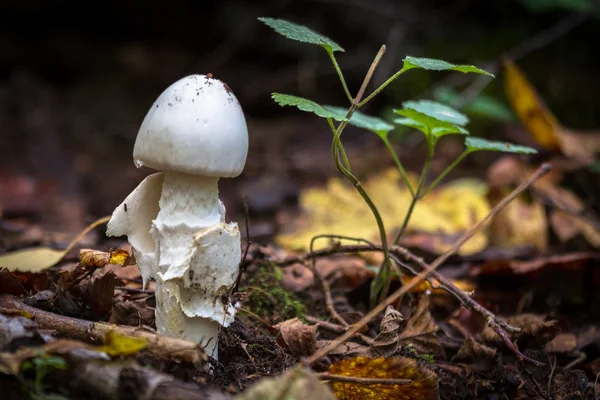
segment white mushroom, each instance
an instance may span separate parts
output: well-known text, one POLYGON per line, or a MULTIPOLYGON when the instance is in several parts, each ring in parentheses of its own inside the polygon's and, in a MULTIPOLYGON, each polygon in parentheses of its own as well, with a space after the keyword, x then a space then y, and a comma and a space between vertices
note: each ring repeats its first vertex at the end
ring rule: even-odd
POLYGON ((141 125, 134 147, 133 156, 137 167, 144 165, 163 172, 149 176, 116 208, 108 225, 107 236, 127 235, 132 246, 145 283, 150 276, 156 279, 156 323, 159 333, 209 344, 206 348, 208 354, 216 358, 219 325, 228 326, 234 319, 236 308, 229 303, 227 295, 236 281, 241 254, 240 235, 237 223, 225 223, 225 208, 218 197, 218 181, 220 177, 236 177, 242 172, 247 157, 248 135, 245 119, 239 103, 226 84, 209 76, 191 75, 176 82, 165 90, 154 103, 141 125))

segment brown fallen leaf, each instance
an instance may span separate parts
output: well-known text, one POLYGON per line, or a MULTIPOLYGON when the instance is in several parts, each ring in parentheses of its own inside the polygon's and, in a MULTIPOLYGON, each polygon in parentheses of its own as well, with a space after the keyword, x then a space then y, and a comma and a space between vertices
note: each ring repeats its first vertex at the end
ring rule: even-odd
POLYGON ((513 274, 517 275, 534 274, 533 277, 537 276, 542 270, 551 269, 561 270, 582 271, 587 264, 592 260, 600 259, 600 252, 576 252, 572 253, 538 257, 527 261, 522 261, 510 259, 497 259, 487 261, 481 265, 473 268, 470 273, 472 276, 487 275, 500 275, 513 274))
POLYGON ((398 336, 398 344, 406 346, 410 345, 423 353, 432 353, 437 356, 444 355, 444 351, 436 334, 438 328, 429 311, 429 296, 425 295, 421 295, 411 314, 408 318, 405 327, 398 336))
POLYGON ((382 358, 358 357, 341 360, 331 365, 328 373, 336 375, 341 375, 349 377, 387 379, 408 379, 413 382, 403 385, 363 384, 344 382, 332 382, 331 386, 338 399, 343 400, 382 399, 429 400, 437 400, 439 396, 438 378, 436 373, 423 364, 413 359, 404 357, 382 358))
POLYGON ((496 350, 476 341, 472 336, 467 336, 464 343, 450 362, 455 363, 459 363, 468 364, 470 368, 476 372, 485 372, 495 367, 496 363, 496 350))
POLYGON ((568 353, 574 351, 577 347, 577 336, 571 333, 559 333, 555 338, 550 341, 545 345, 544 350, 550 353, 568 353))
POLYGON ((87 303, 95 317, 99 319, 103 319, 110 314, 113 304, 113 299, 115 287, 124 284, 111 272, 107 272, 98 277, 92 277, 84 292, 84 301, 87 300, 87 303))
MULTIPOLYGON (((533 314, 525 313, 513 316, 504 319, 507 324, 520 328, 520 332, 514 333, 510 336, 512 340, 517 342, 519 348, 523 349, 529 347, 538 347, 543 346, 554 338, 559 332, 558 321, 554 320, 547 321, 544 317, 533 314)), ((480 335, 481 339, 486 343, 498 346, 502 346, 504 342, 494 330, 487 325, 480 335)))
POLYGON ((147 326, 154 326, 154 310, 149 307, 147 303, 136 301, 126 300, 124 301, 116 302, 112 308, 108 323, 119 325, 133 326, 137 327, 142 325, 147 326))
MULTIPOLYGON (((346 356, 371 356, 373 355, 370 347, 358 343, 352 342, 345 342, 340 344, 332 350, 328 352, 329 355, 346 356)), ((317 340, 316 349, 318 350, 330 346, 333 340, 317 340)))
POLYGON ((402 326, 405 321, 403 315, 390 304, 386 310, 380 324, 380 333, 375 338, 371 346, 372 350, 381 357, 390 357, 397 351, 400 331, 402 326))
POLYGON ((314 273, 307 266, 297 263, 282 269, 281 272, 282 277, 281 282, 282 287, 287 290, 296 293, 302 292, 314 284, 314 273))
POLYGON ((283 340, 292 353, 297 356, 308 356, 314 353, 316 349, 316 333, 318 328, 317 325, 307 325, 297 318, 293 318, 282 322, 274 326, 273 328, 278 329, 283 340))

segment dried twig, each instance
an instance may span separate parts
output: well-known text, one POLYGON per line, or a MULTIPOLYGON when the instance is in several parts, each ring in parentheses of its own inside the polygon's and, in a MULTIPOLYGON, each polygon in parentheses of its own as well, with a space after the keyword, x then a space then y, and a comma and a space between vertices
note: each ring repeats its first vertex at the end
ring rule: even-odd
MULTIPOLYGON (((323 321, 311 316, 307 315, 305 317, 307 321, 318 326, 318 327, 330 332, 340 334, 344 333, 347 329, 347 327, 327 321, 323 321)), ((373 344, 373 339, 367 336, 357 332, 356 336, 360 338, 363 342, 369 345, 373 344)))
POLYGON ((143 338, 147 339, 146 351, 159 358, 173 359, 179 361, 201 364, 208 360, 207 356, 201 347, 196 343, 180 339, 163 336, 134 327, 113 325, 105 323, 88 321, 64 316, 41 310, 25 304, 12 295, 0 295, 0 312, 9 315, 20 315, 29 314, 37 324, 39 329, 56 331, 59 335, 87 342, 102 342, 109 331, 114 331, 122 335, 143 338))
MULTIPOLYGON (((386 307, 394 303, 409 290, 418 284, 443 263, 452 255, 468 240, 490 219, 503 209, 506 205, 540 178, 549 172, 551 168, 551 164, 545 163, 536 171, 534 175, 524 182, 494 207, 486 217, 479 222, 461 237, 447 252, 440 256, 429 266, 407 284, 403 286, 374 308, 364 317, 339 337, 331 342, 331 344, 317 351, 310 357, 304 360, 309 365, 314 363, 334 349, 355 334, 386 309, 386 307)), ((510 340, 505 330, 499 325, 493 321, 487 321, 491 328, 495 330, 511 350, 516 354, 518 358, 536 365, 544 365, 544 364, 523 355, 510 340)))
POLYGON ((337 375, 328 373, 318 373, 317 376, 322 380, 337 382, 341 382, 357 384, 364 385, 386 385, 390 386, 397 385, 408 385, 414 381, 410 379, 393 379, 371 378, 354 377, 341 375, 337 375))

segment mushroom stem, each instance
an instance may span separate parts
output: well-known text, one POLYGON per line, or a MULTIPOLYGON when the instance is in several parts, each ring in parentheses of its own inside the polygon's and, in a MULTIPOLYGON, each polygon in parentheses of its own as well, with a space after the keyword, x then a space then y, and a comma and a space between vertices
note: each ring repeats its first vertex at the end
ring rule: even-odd
POLYGON ((219 223, 223 221, 224 208, 218 197, 218 177, 202 176, 188 174, 179 172, 165 171, 162 192, 159 202, 160 211, 153 223, 151 232, 157 244, 158 270, 164 273, 168 268, 182 266, 185 262, 193 241, 193 236, 196 232, 219 223))
POLYGON ((159 333, 200 343, 206 346, 205 351, 216 360, 219 325, 228 326, 235 314, 235 306, 230 304, 227 296, 236 279, 241 253, 239 230, 236 223, 225 224, 224 219, 225 209, 218 197, 218 177, 197 176, 184 173, 166 171, 164 177, 158 215, 152 223, 151 233, 156 243, 158 266, 156 280, 156 325, 159 333))

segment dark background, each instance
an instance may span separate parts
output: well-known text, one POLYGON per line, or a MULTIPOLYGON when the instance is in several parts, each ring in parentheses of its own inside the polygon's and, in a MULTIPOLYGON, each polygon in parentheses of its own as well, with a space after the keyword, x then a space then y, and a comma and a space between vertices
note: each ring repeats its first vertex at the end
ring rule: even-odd
MULTIPOLYGON (((152 101, 169 85, 187 74, 210 73, 229 84, 246 112, 251 142, 247 167, 239 178, 221 180, 222 195, 232 218, 240 218, 242 194, 248 196, 252 214, 269 215, 283 202, 292 204, 301 186, 320 182, 335 173, 330 157, 330 132, 323 120, 290 108, 282 109, 271 101, 270 92, 292 93, 327 104, 345 105, 345 97, 325 52, 318 47, 286 40, 255 19, 261 16, 284 18, 308 26, 338 42, 345 50, 338 58, 351 90, 355 94, 377 50, 384 42, 389 49, 374 78, 371 89, 400 68, 404 55, 424 56, 496 69, 501 55, 515 55, 520 66, 564 125, 577 129, 592 129, 599 125, 600 105, 597 97, 600 25, 595 15, 581 16, 577 11, 584 1, 521 0, 489 1, 464 0, 444 1, 341 0, 199 1, 76 1, 2 0, 0 4, 0 204, 6 217, 35 213, 47 227, 76 230, 94 218, 108 214, 152 170, 134 168, 131 151, 140 124, 152 101)), ((448 84, 459 90, 469 87, 477 76, 419 71, 402 76, 368 107, 368 113, 389 118, 389 110, 409 98, 431 98, 434 88, 448 84)), ((351 128, 344 134, 350 154, 359 174, 366 175, 391 163, 374 135, 351 128)), ((471 132, 479 136, 531 144, 529 137, 516 121, 502 122, 473 117, 471 132)), ((401 157, 414 169, 423 159, 416 139, 410 134, 397 141, 401 157)), ((439 170, 461 150, 450 140, 440 153, 441 160, 433 168, 439 170)), ((496 71, 498 77, 483 92, 505 103, 500 71, 496 71)), ((471 159, 464 165, 471 175, 490 161, 483 156, 471 159)))

